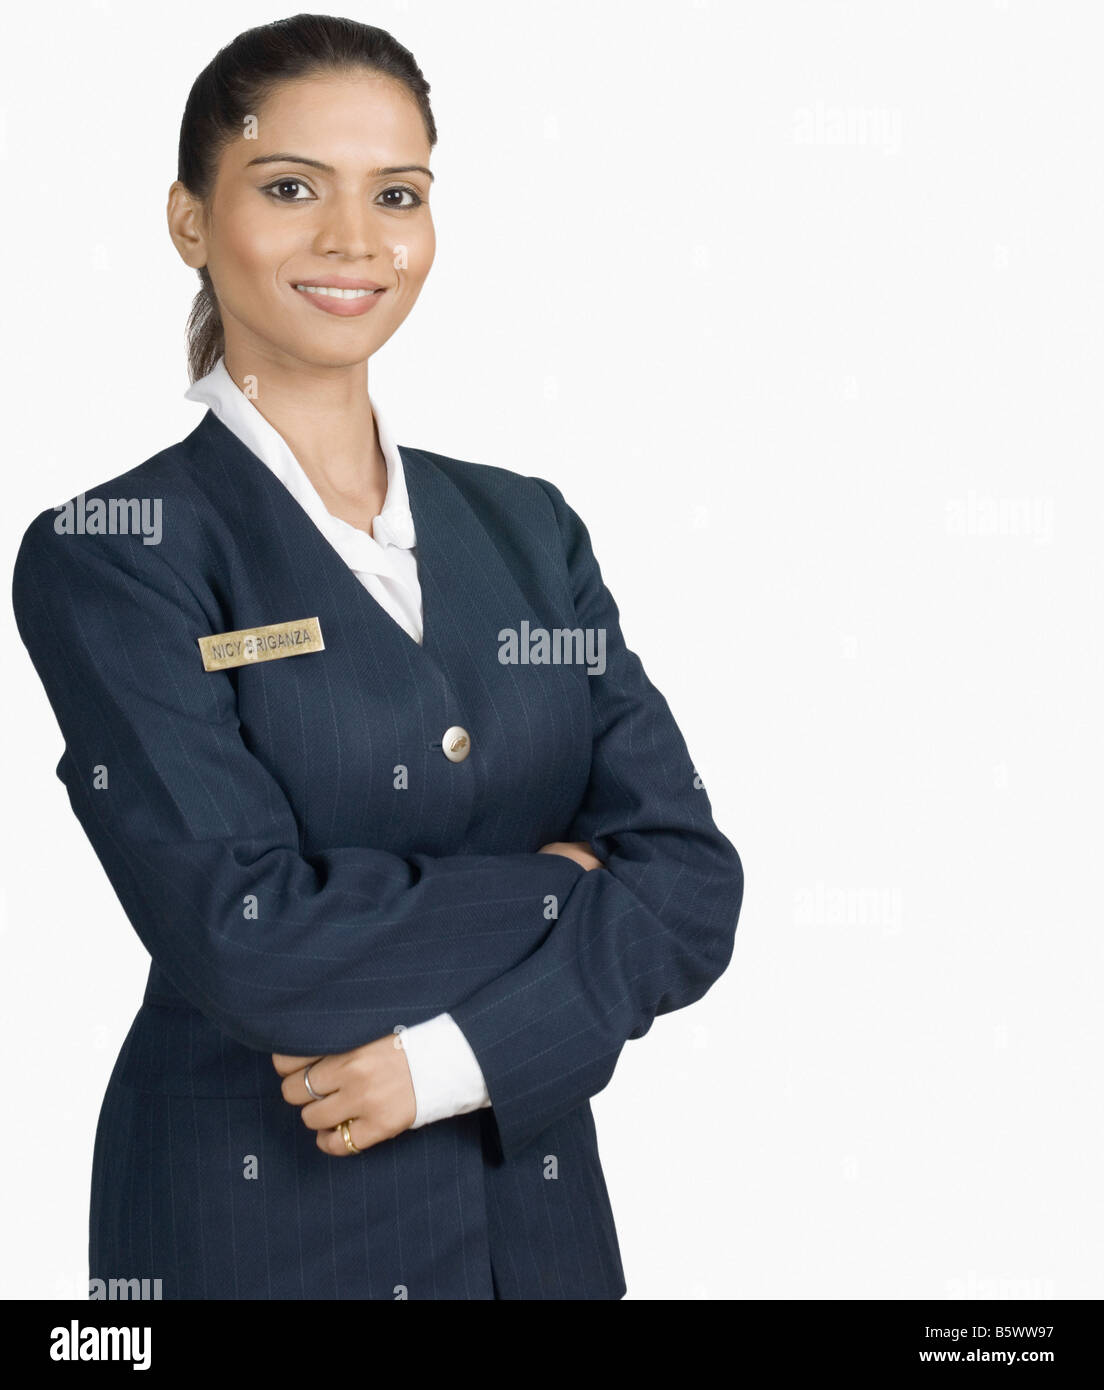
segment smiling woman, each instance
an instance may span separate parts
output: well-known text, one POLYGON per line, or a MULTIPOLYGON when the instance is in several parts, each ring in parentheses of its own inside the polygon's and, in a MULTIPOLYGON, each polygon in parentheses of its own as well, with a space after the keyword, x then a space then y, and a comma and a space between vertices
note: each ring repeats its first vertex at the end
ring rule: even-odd
POLYGON ((417 299, 435 256, 435 237, 429 202, 433 174, 428 165, 436 134, 425 81, 410 54, 389 35, 344 21, 305 16, 265 30, 263 63, 282 67, 282 81, 258 84, 256 41, 231 44, 192 88, 182 121, 178 175, 167 200, 169 231, 183 260, 198 270, 201 284, 189 323, 192 378, 207 378, 220 364, 280 434, 329 514, 371 535, 387 490, 387 470, 364 377, 364 365, 401 325, 417 299), (335 333, 333 320, 351 321, 335 333))
POLYGON ((16 562, 16 620, 66 739, 58 776, 151 960, 147 990, 110 1078, 97 1129, 92 1180, 89 1271, 92 1281, 155 1280, 165 1299, 620 1299, 626 1288, 589 1100, 608 1083, 625 1042, 705 992, 728 964, 743 893, 741 860, 719 829, 673 714, 625 643, 584 524, 551 481, 396 445, 367 386, 367 363, 410 314, 434 259, 429 88, 410 53, 382 30, 336 18, 302 15, 240 34, 197 78, 186 103, 167 218, 173 245, 202 282, 189 322, 190 399, 209 407, 191 435, 87 495, 158 504, 158 543, 119 529, 61 527, 50 510, 29 525, 16 562), (506 635, 561 634, 554 659, 501 656, 506 635))

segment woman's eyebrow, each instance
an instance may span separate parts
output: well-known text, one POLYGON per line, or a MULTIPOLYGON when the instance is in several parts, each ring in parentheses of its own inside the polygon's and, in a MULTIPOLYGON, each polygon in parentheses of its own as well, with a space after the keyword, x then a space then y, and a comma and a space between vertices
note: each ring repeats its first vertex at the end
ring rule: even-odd
MULTIPOLYGON (((312 167, 331 174, 336 172, 333 167, 315 159, 284 153, 274 153, 256 157, 248 162, 248 166, 278 162, 294 163, 312 167)), ((387 176, 409 172, 423 172, 432 181, 434 176, 431 170, 424 166, 416 164, 388 166, 367 171, 371 177, 387 176)))

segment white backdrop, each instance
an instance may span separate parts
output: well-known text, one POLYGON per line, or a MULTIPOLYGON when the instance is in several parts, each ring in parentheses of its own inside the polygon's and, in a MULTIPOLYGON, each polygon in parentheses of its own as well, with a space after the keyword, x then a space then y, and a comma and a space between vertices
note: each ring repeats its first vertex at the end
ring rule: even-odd
MULTIPOLYGON (((703 1000, 629 1045, 594 1111, 632 1299, 1102 1297, 1101 1145, 1101 535, 1102 110, 1099 7, 1010 0, 712 3, 381 3, 333 11, 387 28, 412 50, 429 80, 441 138, 433 158, 438 257, 418 307, 372 365, 371 385, 399 442, 553 479, 587 522, 629 642, 673 707, 723 828, 743 858, 747 889, 731 967, 703 1000)), ((8 21, 3 48, 5 549, 8 576, 21 533, 34 514, 132 466, 191 431, 203 409, 185 401, 184 321, 197 281, 171 248, 164 213, 182 107, 193 77, 240 30, 295 11, 193 0, 170 33, 163 8, 105 1, 61 4, 8 21)), ((3 968, 2 1297, 83 1296, 91 1145, 103 1087, 141 996, 148 962, 54 776, 62 738, 5 606, 6 751, 3 968)))

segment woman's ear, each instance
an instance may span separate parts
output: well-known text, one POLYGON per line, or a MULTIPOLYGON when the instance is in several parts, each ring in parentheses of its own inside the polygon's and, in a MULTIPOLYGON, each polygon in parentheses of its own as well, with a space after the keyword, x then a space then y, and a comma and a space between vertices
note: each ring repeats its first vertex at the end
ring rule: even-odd
POLYGON ((205 266, 207 262, 207 252, 205 226, 202 204, 189 192, 181 181, 177 180, 170 187, 166 212, 170 236, 185 265, 197 270, 205 266))

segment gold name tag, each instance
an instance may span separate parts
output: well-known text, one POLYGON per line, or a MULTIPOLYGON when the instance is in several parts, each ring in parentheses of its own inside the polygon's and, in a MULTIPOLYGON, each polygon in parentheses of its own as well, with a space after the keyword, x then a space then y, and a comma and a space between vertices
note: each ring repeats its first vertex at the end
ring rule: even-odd
POLYGON ((197 638, 206 671, 216 671, 228 668, 323 650, 324 645, 317 616, 197 638))

